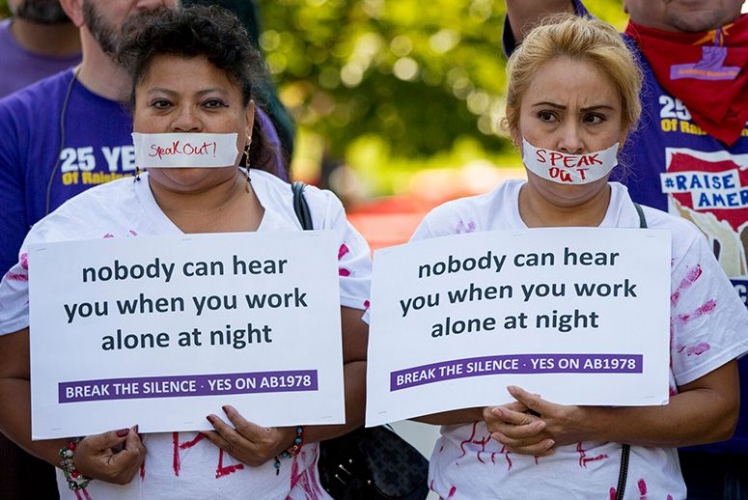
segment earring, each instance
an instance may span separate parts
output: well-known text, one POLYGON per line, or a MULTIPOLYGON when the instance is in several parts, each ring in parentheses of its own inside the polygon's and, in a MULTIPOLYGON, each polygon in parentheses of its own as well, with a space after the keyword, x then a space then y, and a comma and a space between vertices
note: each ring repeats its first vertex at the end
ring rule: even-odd
POLYGON ((247 136, 247 143, 244 149, 243 155, 242 159, 244 164, 246 175, 246 190, 249 194, 250 190, 250 185, 251 181, 250 176, 250 159, 249 155, 251 143, 252 141, 251 136, 247 136))
POLYGON ((137 166, 136 165, 136 169, 134 181, 140 181, 141 179, 141 174, 142 170, 137 166))
POLYGON ((243 167, 250 168, 250 159, 249 154, 252 140, 250 135, 249 137, 248 135, 246 144, 240 162, 240 166, 245 166, 243 167))

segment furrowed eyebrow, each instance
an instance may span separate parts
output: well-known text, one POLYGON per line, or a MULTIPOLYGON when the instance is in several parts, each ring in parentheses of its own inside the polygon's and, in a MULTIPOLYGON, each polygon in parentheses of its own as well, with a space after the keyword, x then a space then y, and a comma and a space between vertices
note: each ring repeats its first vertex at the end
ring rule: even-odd
POLYGON ((566 109, 566 106, 551 102, 541 101, 543 102, 539 102, 532 105, 534 107, 550 107, 562 110, 566 109))
POLYGON ((584 112, 595 111, 605 110, 609 111, 615 109, 611 106, 605 105, 597 105, 588 107, 585 108, 581 108, 580 111, 584 112))
MULTIPOLYGON (((581 112, 585 112, 605 110, 609 111, 615 109, 611 106, 601 104, 599 105, 595 105, 583 108, 579 108, 581 112)), ((568 108, 566 106, 551 102, 543 101, 531 105, 534 107, 549 107, 561 110, 565 110, 568 108)))

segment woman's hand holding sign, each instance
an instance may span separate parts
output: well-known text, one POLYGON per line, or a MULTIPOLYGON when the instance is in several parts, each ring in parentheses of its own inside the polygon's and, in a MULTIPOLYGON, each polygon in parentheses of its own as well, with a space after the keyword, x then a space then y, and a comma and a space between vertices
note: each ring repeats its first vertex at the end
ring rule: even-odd
POLYGON ((206 438, 238 460, 248 465, 256 467, 279 455, 283 450, 287 449, 296 435, 293 428, 287 428, 265 427, 257 425, 244 419, 235 408, 227 405, 222 408, 234 427, 229 425, 216 415, 207 416, 208 421, 214 426, 215 432, 202 432, 206 438))
POLYGON ((91 478, 122 485, 129 483, 138 472, 146 456, 146 448, 137 432, 137 427, 108 432, 101 434, 91 435, 78 442, 75 449, 74 460, 75 468, 81 473, 91 478))
POLYGON ((518 402, 498 407, 487 407, 484 411, 484 419, 492 437, 510 451, 522 454, 538 456, 553 455, 555 446, 573 443, 583 439, 579 432, 581 428, 578 417, 580 407, 560 405, 545 401, 538 395, 529 393, 516 386, 509 386, 508 391, 518 402), (568 431, 573 429, 573 434, 568 431))

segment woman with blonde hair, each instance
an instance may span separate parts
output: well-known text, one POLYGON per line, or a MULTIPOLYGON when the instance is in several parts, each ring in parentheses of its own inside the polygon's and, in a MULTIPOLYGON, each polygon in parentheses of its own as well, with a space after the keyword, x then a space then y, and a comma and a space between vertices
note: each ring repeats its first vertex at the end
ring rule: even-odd
POLYGON ((556 404, 514 386, 507 388, 516 402, 497 407, 463 409, 422 417, 418 420, 443 426, 431 459, 430 486, 442 498, 457 499, 642 498, 679 500, 687 496, 678 461, 677 447, 728 439, 734 431, 739 405, 737 358, 748 350, 748 314, 716 260, 704 237, 692 224, 654 209, 634 205, 624 186, 608 179, 618 160, 618 150, 637 125, 640 113, 641 73, 619 34, 612 27, 592 19, 561 15, 532 30, 509 59, 506 127, 522 155, 528 180, 509 181, 487 194, 448 202, 428 214, 412 238, 416 240, 455 234, 466 228, 481 231, 560 227, 651 228, 670 231, 672 238, 670 331, 660 332, 670 337, 670 397, 668 405, 639 407, 572 406, 556 404), (550 154, 571 160, 593 154, 596 162, 583 168, 551 167, 543 158, 550 154))

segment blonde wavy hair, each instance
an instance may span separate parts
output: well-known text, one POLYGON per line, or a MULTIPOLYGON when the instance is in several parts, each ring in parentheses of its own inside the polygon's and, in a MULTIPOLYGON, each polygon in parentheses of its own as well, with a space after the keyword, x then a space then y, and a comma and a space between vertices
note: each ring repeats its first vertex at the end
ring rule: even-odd
POLYGON ((522 97, 539 69, 546 63, 558 57, 566 56, 574 60, 590 62, 605 74, 617 90, 621 99, 622 111, 622 127, 627 133, 633 131, 638 123, 641 113, 640 95, 643 77, 635 57, 626 45, 621 36, 611 25, 595 19, 567 14, 560 14, 549 17, 529 32, 520 46, 516 48, 506 66, 508 84, 507 91, 506 116, 501 125, 510 132, 516 132, 519 128, 519 118, 522 97))

